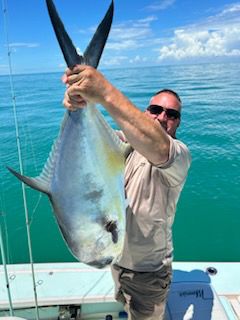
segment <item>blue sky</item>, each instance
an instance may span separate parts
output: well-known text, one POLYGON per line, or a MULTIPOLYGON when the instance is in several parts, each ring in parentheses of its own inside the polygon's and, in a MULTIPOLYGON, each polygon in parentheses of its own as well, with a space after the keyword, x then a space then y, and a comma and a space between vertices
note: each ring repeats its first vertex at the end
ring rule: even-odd
MULTIPOLYGON (((197 1, 193 0, 115 0, 115 8, 114 19, 110 35, 100 65, 100 69, 122 67, 149 66, 165 64, 174 64, 216 62, 240 62, 240 2, 235 2, 224 0, 197 1)), ((66 68, 51 26, 44 0, 7 0, 8 24, 9 43, 10 43, 13 72, 18 73, 62 71, 66 68)), ((74 43, 80 51, 84 51, 97 25, 101 20, 111 0, 55 0, 55 4, 74 43)), ((4 30, 4 14, 1 10, 0 23, 1 32, 0 43, 0 74, 7 74, 7 66, 6 32, 4 30)))

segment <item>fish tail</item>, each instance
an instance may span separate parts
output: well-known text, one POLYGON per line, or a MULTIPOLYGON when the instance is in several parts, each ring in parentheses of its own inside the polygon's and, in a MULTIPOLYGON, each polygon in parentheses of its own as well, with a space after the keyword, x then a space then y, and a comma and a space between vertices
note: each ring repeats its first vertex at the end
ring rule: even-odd
POLYGON ((60 18, 58 14, 55 6, 52 0, 46 0, 47 5, 50 18, 59 44, 63 54, 68 67, 73 68, 77 64, 86 64, 91 66, 97 68, 100 59, 105 45, 109 34, 112 22, 113 16, 113 11, 114 7, 113 4, 113 0, 112 1, 105 16, 99 25, 96 31, 83 56, 79 55, 71 39, 66 31, 63 23, 60 18))

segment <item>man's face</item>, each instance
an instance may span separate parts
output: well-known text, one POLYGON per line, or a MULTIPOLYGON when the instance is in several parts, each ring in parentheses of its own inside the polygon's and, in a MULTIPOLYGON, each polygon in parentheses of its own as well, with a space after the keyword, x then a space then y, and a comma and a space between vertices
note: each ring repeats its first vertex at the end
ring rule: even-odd
POLYGON ((159 114, 152 113, 148 110, 146 110, 146 114, 150 117, 156 121, 160 121, 159 122, 169 135, 175 138, 176 130, 180 123, 180 118, 175 118, 171 116, 169 116, 166 112, 167 109, 172 109, 181 112, 181 105, 177 98, 172 94, 165 92, 163 92, 153 97, 150 101, 150 105, 154 105, 163 107, 166 110, 164 110, 159 114))

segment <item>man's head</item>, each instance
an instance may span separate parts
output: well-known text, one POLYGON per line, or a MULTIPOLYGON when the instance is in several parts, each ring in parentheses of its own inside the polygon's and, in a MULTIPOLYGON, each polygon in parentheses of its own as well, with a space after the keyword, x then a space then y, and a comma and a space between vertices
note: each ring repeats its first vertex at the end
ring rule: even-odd
POLYGON ((180 124, 181 114, 181 100, 177 93, 172 90, 168 89, 163 89, 155 94, 150 100, 150 104, 146 111, 147 115, 153 119, 159 122, 169 135, 175 138, 177 129, 180 124))

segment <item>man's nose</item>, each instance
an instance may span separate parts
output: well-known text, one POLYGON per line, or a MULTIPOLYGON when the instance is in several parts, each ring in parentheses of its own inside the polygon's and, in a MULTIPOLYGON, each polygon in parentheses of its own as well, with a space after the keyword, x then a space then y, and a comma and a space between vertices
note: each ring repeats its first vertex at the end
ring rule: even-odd
POLYGON ((158 119, 161 120, 167 121, 166 120, 168 119, 166 113, 164 109, 161 113, 161 114, 158 115, 158 119))

